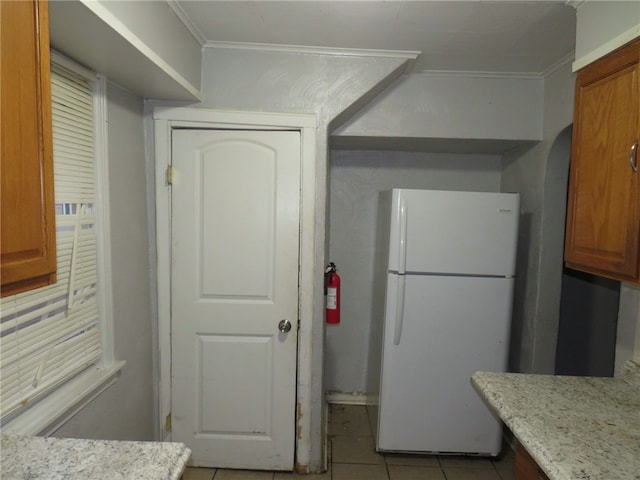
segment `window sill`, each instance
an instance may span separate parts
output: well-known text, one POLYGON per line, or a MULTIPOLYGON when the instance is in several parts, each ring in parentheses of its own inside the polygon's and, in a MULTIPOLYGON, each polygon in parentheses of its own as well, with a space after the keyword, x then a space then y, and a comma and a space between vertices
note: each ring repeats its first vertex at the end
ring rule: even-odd
POLYGON ((107 367, 90 369, 82 373, 65 385, 41 400, 19 415, 2 426, 3 434, 30 435, 37 435, 48 436, 60 427, 108 388, 115 383, 119 374, 127 362, 119 361, 107 367))

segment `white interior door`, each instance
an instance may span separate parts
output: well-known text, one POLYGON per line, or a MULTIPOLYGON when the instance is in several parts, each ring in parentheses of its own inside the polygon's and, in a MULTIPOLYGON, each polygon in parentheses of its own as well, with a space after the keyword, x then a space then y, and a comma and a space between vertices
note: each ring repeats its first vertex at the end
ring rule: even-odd
POLYGON ((279 131, 174 130, 172 140, 172 163, 174 170, 172 190, 171 334, 172 364, 171 380, 172 440, 186 443, 192 450, 192 461, 195 466, 284 470, 293 469, 295 429, 296 347, 297 342, 300 175, 300 132, 279 131), (290 331, 281 332, 278 324, 291 324, 290 331))

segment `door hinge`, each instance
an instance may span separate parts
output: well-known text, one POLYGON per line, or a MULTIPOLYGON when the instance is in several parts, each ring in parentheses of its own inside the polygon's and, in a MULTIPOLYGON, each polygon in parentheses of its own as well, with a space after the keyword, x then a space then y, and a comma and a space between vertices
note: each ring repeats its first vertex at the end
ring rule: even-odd
POLYGON ((167 432, 171 432, 172 430, 172 417, 170 412, 166 417, 165 422, 165 431, 167 432))
POLYGON ((172 185, 173 183, 174 173, 173 168, 170 164, 167 168, 166 173, 166 179, 167 185, 172 185))

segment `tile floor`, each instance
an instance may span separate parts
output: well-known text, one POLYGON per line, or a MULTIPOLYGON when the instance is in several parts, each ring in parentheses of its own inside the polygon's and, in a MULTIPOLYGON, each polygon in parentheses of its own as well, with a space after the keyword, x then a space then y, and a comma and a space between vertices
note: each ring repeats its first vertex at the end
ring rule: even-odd
POLYGON ((510 450, 500 458, 492 460, 483 458, 424 455, 379 454, 375 450, 371 424, 367 408, 363 406, 331 405, 329 423, 329 461, 329 469, 325 474, 305 475, 298 475, 290 473, 246 471, 202 468, 187 468, 182 480, 368 480, 516 480, 513 471, 513 455, 510 450))

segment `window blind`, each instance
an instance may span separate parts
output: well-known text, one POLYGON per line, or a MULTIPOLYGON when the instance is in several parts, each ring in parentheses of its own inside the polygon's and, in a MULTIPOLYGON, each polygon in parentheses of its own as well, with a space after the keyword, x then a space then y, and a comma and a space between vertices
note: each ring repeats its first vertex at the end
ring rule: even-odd
POLYGON ((97 266, 95 203, 95 184, 93 86, 91 82, 59 66, 52 65, 51 79, 57 250, 57 281, 54 285, 4 298, 0 301, 0 407, 3 420, 14 416, 31 403, 56 388, 99 360, 101 351, 97 298, 97 266))

